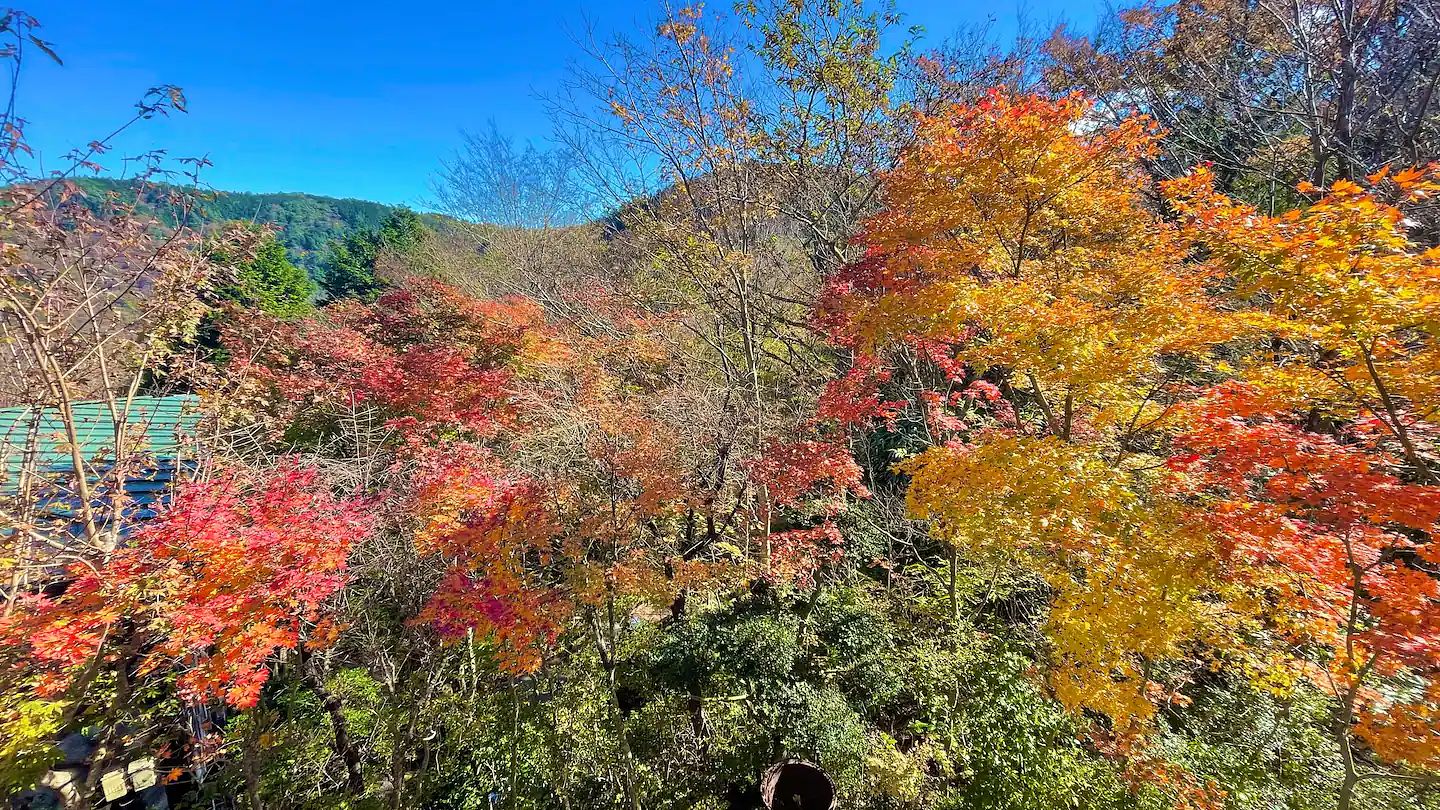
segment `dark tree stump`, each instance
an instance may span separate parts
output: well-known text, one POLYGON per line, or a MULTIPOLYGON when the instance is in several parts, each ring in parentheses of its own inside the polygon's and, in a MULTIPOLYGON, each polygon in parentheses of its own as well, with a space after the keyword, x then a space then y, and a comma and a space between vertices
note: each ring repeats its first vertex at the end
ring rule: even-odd
POLYGON ((761 781, 761 792, 765 807, 771 810, 832 810, 834 799, 834 785, 826 773, 816 765, 802 760, 788 759, 771 766, 764 774, 761 781))

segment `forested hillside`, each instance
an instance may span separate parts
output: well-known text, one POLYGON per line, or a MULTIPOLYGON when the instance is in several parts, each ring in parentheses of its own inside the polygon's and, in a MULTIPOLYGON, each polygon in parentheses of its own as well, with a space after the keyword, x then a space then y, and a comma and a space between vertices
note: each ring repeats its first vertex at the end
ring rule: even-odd
MULTIPOLYGON (((193 228, 232 221, 248 221, 275 226, 279 240, 295 264, 317 275, 332 241, 341 240, 358 231, 377 230, 396 207, 360 200, 334 198, 301 193, 254 193, 214 190, 184 196, 195 204, 182 213, 193 228)), ((182 215, 181 206, 172 199, 178 187, 163 182, 114 180, 102 177, 82 177, 75 181, 88 207, 96 214, 115 204, 144 216, 154 217, 168 227, 175 227, 182 215)))
MULTIPOLYGON (((963 810, 1440 810, 1440 5, 1440 0, 1183 0, 1117 9, 1088 34, 1062 28, 1005 42, 962 30, 938 46, 887 4, 769 0, 718 7, 656 5, 652 27, 591 44, 553 104, 555 140, 523 148, 493 129, 438 163, 443 220, 346 201, 225 194, 222 219, 288 218, 300 233, 337 235, 311 283, 263 225, 198 228, 144 202, 96 210, 92 183, 37 177, 16 112, 0 128, 0 598, 0 793, 17 806, 288 809, 963 810)), ((0 19, 12 76, 50 51, 28 16, 0 19)), ((133 124, 186 109, 184 94, 165 86, 146 95, 133 124)), ((207 204, 182 187, 169 189, 174 211, 207 204)))

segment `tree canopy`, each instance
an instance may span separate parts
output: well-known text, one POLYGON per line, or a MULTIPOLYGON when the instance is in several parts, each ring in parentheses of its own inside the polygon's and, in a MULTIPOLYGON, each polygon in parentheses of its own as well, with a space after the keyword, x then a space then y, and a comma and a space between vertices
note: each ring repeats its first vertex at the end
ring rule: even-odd
MULTIPOLYGON (((1182 2, 1121 8, 1086 37, 1064 29, 999 47, 981 31, 930 51, 886 4, 776 0, 721 9, 664 6, 643 34, 599 43, 553 103, 558 138, 544 147, 470 136, 439 177, 452 219, 343 201, 331 204, 316 243, 274 220, 309 197, 221 226, 197 211, 260 200, 137 181, 148 192, 97 199, 97 184, 68 179, 109 147, 101 140, 49 178, 25 162, 24 120, 8 111, 0 135, 0 428, 0 794, 73 808, 143 800, 197 808, 686 808, 833 807, 1066 810, 1440 809, 1440 171, 1433 2, 1182 2)), ((24 14, 0 19, 8 65, 49 49, 24 14)), ((144 98, 132 123, 185 110, 183 92, 160 86, 144 98)))

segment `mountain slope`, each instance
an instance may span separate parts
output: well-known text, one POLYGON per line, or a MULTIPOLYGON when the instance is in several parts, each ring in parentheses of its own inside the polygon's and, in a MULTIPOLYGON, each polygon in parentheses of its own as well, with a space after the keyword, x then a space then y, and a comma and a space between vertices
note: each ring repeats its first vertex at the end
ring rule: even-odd
MULTIPOLYGON (((369 201, 331 197, 302 193, 261 193, 214 191, 205 193, 192 224, 198 226, 232 220, 248 220, 275 225, 279 228, 278 239, 286 247, 291 259, 314 277, 325 256, 328 244, 359 230, 376 230, 397 207, 369 201)), ((89 207, 100 212, 112 198, 124 204, 135 202, 139 187, 137 182, 105 178, 83 178, 75 181, 85 192, 89 207)), ((174 225, 179 211, 165 199, 165 191, 174 189, 161 184, 153 184, 143 199, 138 201, 137 210, 153 216, 168 225, 174 225)))

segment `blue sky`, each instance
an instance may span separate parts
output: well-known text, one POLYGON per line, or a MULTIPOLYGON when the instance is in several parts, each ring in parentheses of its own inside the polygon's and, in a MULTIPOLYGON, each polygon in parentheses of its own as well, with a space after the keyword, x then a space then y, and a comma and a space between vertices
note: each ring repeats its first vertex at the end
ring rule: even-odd
MULTIPOLYGON (((20 114, 29 120, 30 143, 51 166, 68 150, 106 133, 126 118, 145 88, 160 84, 181 85, 189 99, 190 113, 138 124, 101 163, 118 172, 121 156, 163 147, 173 157, 206 155, 214 164, 203 177, 214 188, 254 191, 301 191, 425 207, 431 177, 460 141, 460 130, 480 130, 492 119, 502 131, 520 139, 543 140, 551 130, 539 95, 553 91, 566 75, 567 65, 582 57, 574 41, 590 26, 599 34, 644 33, 653 21, 659 0, 507 0, 503 2, 333 2, 329 0, 184 0, 33 0, 25 8, 42 22, 41 36, 54 43, 65 63, 62 68, 36 58, 27 62, 19 97, 20 114)), ((1020 13, 1037 22, 1064 18, 1084 30, 1093 22, 1097 5, 1046 0, 975 2, 971 0, 899 0, 908 23, 925 26, 928 39, 937 41, 961 25, 996 17, 995 30, 1007 36, 1020 13)))

